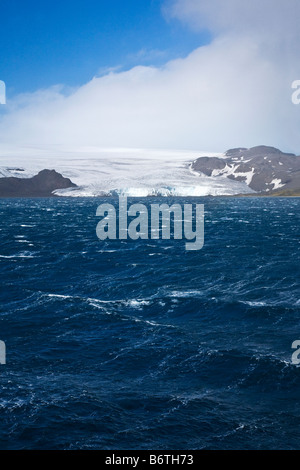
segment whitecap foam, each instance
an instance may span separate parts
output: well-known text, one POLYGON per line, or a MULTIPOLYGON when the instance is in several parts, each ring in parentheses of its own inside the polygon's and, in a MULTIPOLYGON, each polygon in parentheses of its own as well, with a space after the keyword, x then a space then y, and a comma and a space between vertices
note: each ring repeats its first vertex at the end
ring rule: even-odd
POLYGON ((140 308, 144 306, 150 305, 150 301, 146 300, 133 299, 126 302, 128 306, 135 308, 140 308))
POLYGON ((169 297, 178 298, 183 298, 198 297, 203 296, 203 292, 198 290, 190 290, 188 291, 173 291, 169 293, 168 294, 169 297))
POLYGON ((68 295, 52 294, 44 294, 48 297, 67 299, 71 298, 73 297, 68 295))
POLYGON ((17 254, 15 255, 0 255, 0 258, 10 259, 17 258, 32 258, 36 257, 34 255, 26 254, 17 254))

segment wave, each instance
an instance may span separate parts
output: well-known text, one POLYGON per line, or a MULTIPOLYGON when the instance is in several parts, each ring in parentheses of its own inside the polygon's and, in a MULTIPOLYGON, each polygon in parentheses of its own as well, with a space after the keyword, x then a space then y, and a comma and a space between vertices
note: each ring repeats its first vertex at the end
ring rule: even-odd
POLYGON ((252 307, 256 308, 273 307, 292 307, 297 306, 300 304, 300 300, 294 301, 283 300, 279 301, 280 300, 266 301, 241 301, 240 299, 239 303, 252 307))
POLYGON ((36 256, 32 254, 22 253, 18 253, 20 254, 10 255, 0 255, 0 258, 8 259, 21 258, 35 258, 36 256))

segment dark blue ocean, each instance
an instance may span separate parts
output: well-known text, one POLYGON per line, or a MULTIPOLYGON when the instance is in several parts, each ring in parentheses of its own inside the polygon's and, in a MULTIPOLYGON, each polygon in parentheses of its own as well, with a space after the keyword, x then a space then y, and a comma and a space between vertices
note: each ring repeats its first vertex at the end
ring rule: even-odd
MULTIPOLYGON (((66 199, 0 199, 0 252, 1 282, 0 340, 5 341, 7 349, 7 364, 0 367, 0 449, 127 449, 185 450, 202 449, 300 449, 300 368, 291 362, 292 343, 300 338, 299 244, 300 240, 300 199, 244 198, 159 199, 159 202, 205 203, 205 245, 201 251, 186 251, 183 240, 98 241, 96 234, 96 209, 103 199, 66 199)), ((158 202, 156 198, 147 200, 147 204, 158 202)))

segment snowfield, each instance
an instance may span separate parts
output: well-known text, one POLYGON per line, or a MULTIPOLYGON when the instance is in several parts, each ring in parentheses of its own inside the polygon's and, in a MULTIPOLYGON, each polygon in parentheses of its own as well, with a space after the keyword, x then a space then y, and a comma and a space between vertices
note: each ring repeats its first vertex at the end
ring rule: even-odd
MULTIPOLYGON (((191 162, 200 157, 216 155, 203 152, 164 150, 126 149, 102 149, 96 148, 66 149, 54 147, 45 149, 37 148, 23 148, 16 149, 1 146, 0 151, 0 177, 15 176, 24 178, 33 176, 43 169, 54 169, 66 177, 70 178, 79 188, 55 191, 56 195, 76 197, 99 196, 111 194, 138 197, 144 197, 153 195, 170 196, 188 196, 229 195, 252 192, 245 183, 238 182, 223 178, 218 179, 197 174, 190 169, 191 162)), ((222 153, 217 156, 223 157, 222 153)))

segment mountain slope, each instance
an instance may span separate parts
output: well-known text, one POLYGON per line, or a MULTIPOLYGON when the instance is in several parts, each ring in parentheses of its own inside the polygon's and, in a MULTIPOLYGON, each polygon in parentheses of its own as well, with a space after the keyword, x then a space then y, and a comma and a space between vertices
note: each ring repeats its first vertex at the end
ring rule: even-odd
POLYGON ((224 177, 229 179, 246 183, 248 187, 257 192, 271 194, 281 190, 294 192, 300 189, 300 156, 288 153, 284 153, 274 147, 258 146, 250 149, 240 148, 228 150, 223 157, 201 157, 194 161, 191 166, 192 170, 206 175, 212 177, 224 177))
POLYGON ((53 190, 75 187, 77 186, 69 179, 65 178, 54 170, 48 170, 46 169, 41 171, 35 176, 31 178, 26 178, 8 177, 0 178, 0 197, 46 197, 53 196, 53 190))

